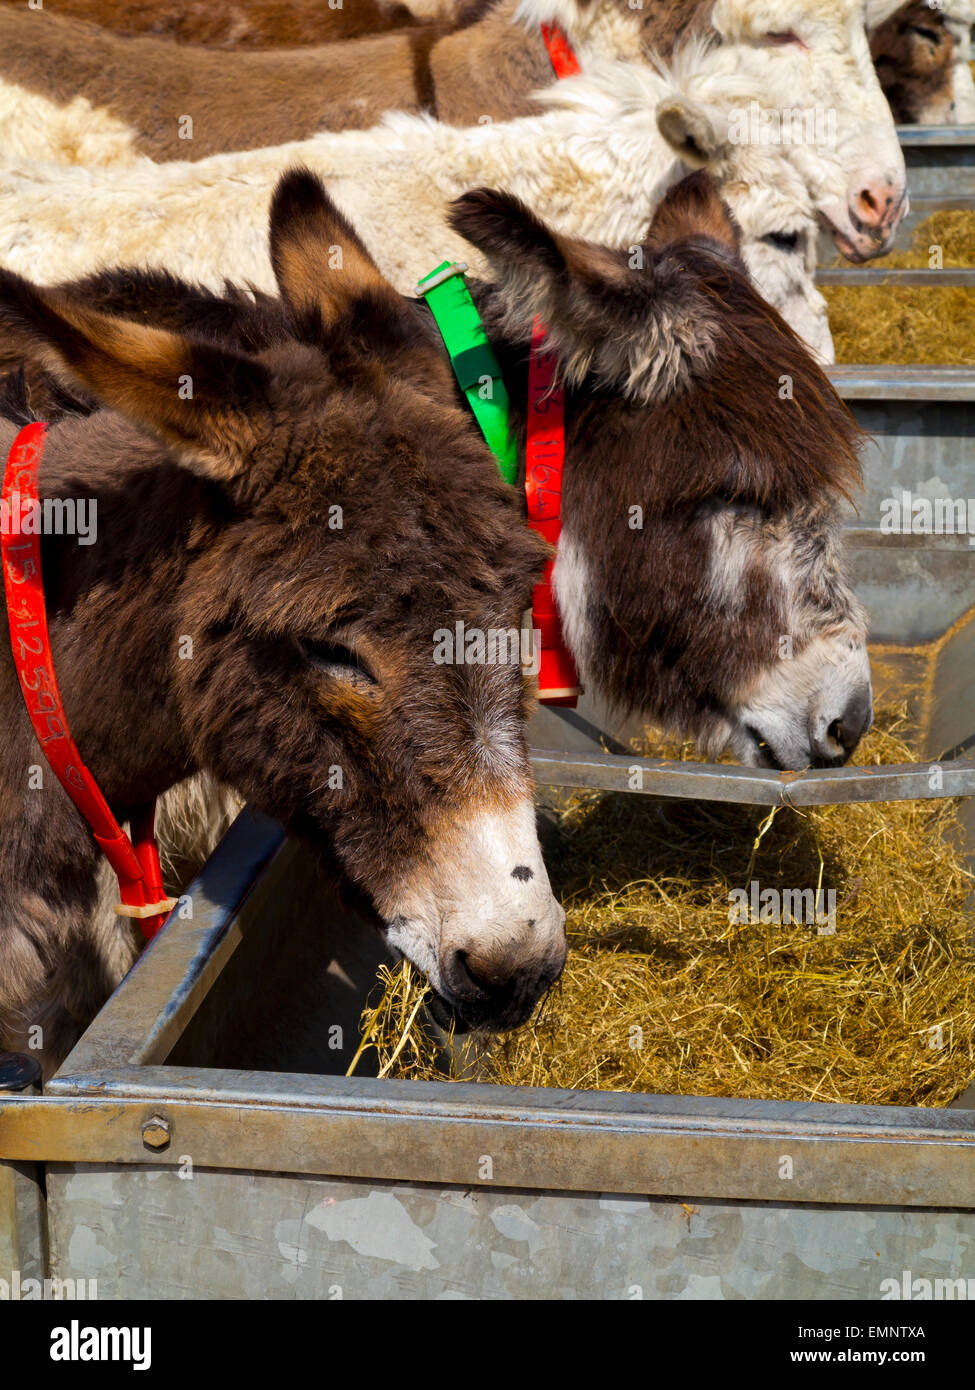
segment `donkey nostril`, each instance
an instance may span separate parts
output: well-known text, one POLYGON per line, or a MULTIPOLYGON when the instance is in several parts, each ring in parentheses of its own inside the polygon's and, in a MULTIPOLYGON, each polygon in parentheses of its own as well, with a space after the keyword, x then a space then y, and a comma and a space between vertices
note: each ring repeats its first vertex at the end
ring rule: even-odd
POLYGON ((857 740, 855 735, 851 736, 850 732, 843 723, 842 720, 836 720, 829 726, 828 733, 829 738, 841 745, 845 749, 849 749, 852 740, 854 746, 857 740))
POLYGON ((861 693, 850 699, 842 714, 829 723, 825 732, 825 747, 816 747, 816 754, 827 761, 833 761, 838 746, 846 760, 855 750, 872 723, 872 703, 869 697, 861 693))
POLYGON ((511 973, 487 960, 481 959, 459 949, 454 956, 455 968, 453 972, 456 983, 463 982, 472 985, 481 993, 494 996, 506 991, 510 987, 511 973))

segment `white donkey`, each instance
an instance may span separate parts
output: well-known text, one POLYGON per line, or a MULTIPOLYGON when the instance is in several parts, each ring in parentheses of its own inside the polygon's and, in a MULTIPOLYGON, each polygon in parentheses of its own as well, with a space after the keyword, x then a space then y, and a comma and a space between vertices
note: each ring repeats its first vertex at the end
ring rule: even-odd
MULTIPOLYGON (((471 260, 470 248, 446 227, 445 208, 453 196, 484 184, 515 193, 557 230, 612 246, 639 242, 664 191, 682 173, 681 157, 709 167, 742 227, 746 262, 759 288, 825 361, 832 356, 824 303, 812 284, 816 213, 829 223, 840 246, 870 237, 869 229, 846 228, 849 171, 870 139, 857 123, 839 121, 834 142, 769 144, 765 125, 751 129, 758 80, 732 51, 696 43, 686 46, 669 76, 642 64, 606 63, 544 91, 545 113, 508 123, 458 129, 424 117, 388 116, 383 125, 364 132, 328 132, 275 148, 214 156, 197 162, 156 165, 143 158, 119 170, 34 166, 0 171, 0 262, 42 281, 57 281, 112 264, 160 266, 218 289, 226 277, 270 290, 274 282, 264 233, 271 191, 280 172, 299 162, 321 176, 338 204, 376 249, 384 273, 405 292, 442 257, 471 260)), ((903 201, 903 164, 895 136, 890 151, 891 169, 900 161, 898 200, 903 201)))
MULTIPOLYGON (((713 47, 698 54, 709 73, 740 74, 750 86, 746 98, 757 103, 768 120, 755 134, 764 139, 783 123, 791 130, 809 121, 813 135, 800 136, 805 153, 804 170, 814 201, 835 231, 841 250, 857 260, 882 253, 889 245, 904 206, 905 174, 891 115, 873 67, 864 22, 864 0, 714 0, 636 0, 628 6, 621 0, 522 0, 516 11, 508 0, 516 23, 537 37, 539 23, 559 22, 569 37, 586 73, 593 64, 613 59, 646 66, 655 47, 669 60, 676 42, 692 34, 711 36, 713 47), (815 133, 817 117, 837 125, 837 143, 827 149, 815 133)), ((72 98, 49 99, 40 67, 31 82, 20 85, 11 78, 0 81, 0 161, 43 160, 86 165, 129 165, 137 160, 134 128, 91 101, 83 88, 72 98)), ((480 73, 472 73, 484 121, 524 114, 526 90, 513 104, 480 73)), ((260 122, 247 144, 274 144, 260 137, 260 122)), ((549 79, 530 65, 536 83, 549 79)), ((287 109, 290 93, 282 90, 281 103, 287 109)), ((239 100, 247 107, 246 89, 239 100)))

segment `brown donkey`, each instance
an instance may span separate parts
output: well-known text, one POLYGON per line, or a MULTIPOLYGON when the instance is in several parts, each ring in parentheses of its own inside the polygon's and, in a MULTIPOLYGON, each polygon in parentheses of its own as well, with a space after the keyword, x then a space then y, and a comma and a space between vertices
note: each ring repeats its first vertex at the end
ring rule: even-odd
MULTIPOLYGON (((440 19, 453 19, 454 4, 437 5, 436 0, 412 0, 409 6, 396 0, 354 0, 333 7, 328 0, 231 0, 213 4, 213 0, 97 0, 44 0, 44 10, 56 16, 83 19, 122 36, 168 37, 181 42, 232 48, 281 48, 324 43, 378 33, 440 19)), ((26 0, 2 0, 6 5, 24 8, 26 0)))
MULTIPOLYGON (((104 315, 69 292, 40 289, 9 273, 0 274, 0 325, 23 340, 67 384, 78 382, 100 407, 51 426, 41 469, 41 497, 98 506, 95 544, 44 535, 43 560, 55 666, 74 738, 118 819, 201 768, 333 858, 371 899, 389 943, 425 972, 436 993, 438 1017, 454 1011, 462 1026, 509 1027, 524 1019, 565 962, 564 915, 552 896, 537 842, 525 735, 526 685, 520 662, 437 664, 440 630, 517 631, 544 548, 520 523, 516 499, 453 399, 450 368, 415 335, 413 315, 364 257, 348 256, 344 275, 315 290, 342 230, 301 178, 284 180, 273 203, 272 236, 288 330, 254 352, 104 315)), ((134 929, 106 911, 104 868, 87 828, 49 772, 29 725, 5 640, 0 664, 0 1047, 22 1047, 40 1025, 47 1069, 59 1061, 135 957, 134 929)), ((0 427, 4 456, 17 432, 13 423, 0 427)))
MULTIPOLYGON (((795 334, 754 290, 738 254, 736 230, 709 177, 698 173, 677 184, 658 209, 645 244, 623 253, 554 234, 512 197, 486 192, 468 194, 455 204, 453 226, 488 256, 498 278, 470 286, 503 369, 520 453, 524 461, 528 353, 535 314, 547 322, 566 386, 566 467, 555 583, 570 646, 588 685, 621 708, 640 712, 716 751, 726 746, 745 762, 792 768, 845 762, 872 718, 865 615, 851 593, 842 562, 838 502, 859 480, 859 432, 851 416, 795 334)), ((278 302, 234 292, 222 298, 159 273, 113 271, 72 285, 71 293, 111 313, 206 335, 246 352, 263 350, 292 331, 278 302)), ((369 253, 347 224, 341 229, 319 183, 308 174, 302 186, 308 218, 346 250, 342 270, 321 263, 303 290, 309 310, 356 265, 369 265, 369 253)), ((409 342, 443 350, 425 302, 406 301, 409 342)), ((397 374, 415 361, 396 341, 372 349, 397 374)), ((25 355, 25 343, 15 334, 5 350, 8 365, 25 355)))
POLYGON ((870 34, 870 48, 882 87, 897 123, 951 123, 954 107, 955 38, 947 26, 945 14, 923 0, 910 0, 870 34))

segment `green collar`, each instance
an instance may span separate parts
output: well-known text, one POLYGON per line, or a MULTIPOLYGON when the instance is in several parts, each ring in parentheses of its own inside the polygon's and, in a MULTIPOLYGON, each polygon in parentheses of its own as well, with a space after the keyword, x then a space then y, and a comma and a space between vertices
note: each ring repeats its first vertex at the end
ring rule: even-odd
POLYGON ((486 441, 496 458, 502 476, 510 484, 516 483, 518 475, 517 448, 511 434, 509 416, 510 404, 497 359, 484 331, 480 317, 463 277, 467 267, 464 263, 445 262, 417 283, 417 293, 426 298, 443 339, 458 382, 468 401, 486 441))

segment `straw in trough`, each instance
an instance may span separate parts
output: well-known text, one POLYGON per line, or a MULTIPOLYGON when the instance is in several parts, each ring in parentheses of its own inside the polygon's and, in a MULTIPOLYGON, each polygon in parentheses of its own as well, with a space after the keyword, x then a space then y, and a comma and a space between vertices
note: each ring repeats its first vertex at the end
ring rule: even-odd
MULTIPOLYGON (((964 287, 915 287, 886 284, 866 287, 824 286, 822 290, 828 304, 829 318, 838 363, 975 365, 975 290, 964 287)), ((916 229, 910 250, 892 253, 876 263, 877 268, 951 269, 975 267, 975 210, 941 210, 931 215, 916 229), (941 265, 932 266, 932 248, 941 248, 941 265)))
MULTIPOLYGON (((482 1040, 445 1053, 419 1006, 426 986, 408 967, 385 973, 378 1002, 367 1008, 365 1045, 376 1050, 383 1074, 415 1079, 458 1078, 517 1085, 926 1106, 946 1105, 975 1075, 975 963, 970 896, 974 884, 958 853, 957 804, 947 801, 852 804, 793 811, 586 793, 574 796, 559 817, 561 850, 550 866, 556 891, 566 907, 570 954, 563 978, 529 1023, 506 1038, 482 1040), (773 906, 785 889, 821 891, 819 921, 788 922, 773 906), (753 920, 751 882, 774 892, 753 920)), ((904 738, 908 714, 904 704, 882 711, 855 759, 861 764, 910 762, 915 757, 904 738)), ((685 746, 653 754, 687 759, 694 751, 685 746)))

